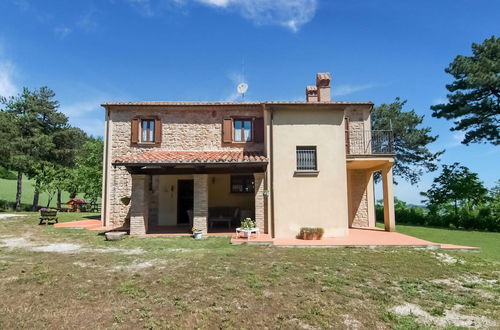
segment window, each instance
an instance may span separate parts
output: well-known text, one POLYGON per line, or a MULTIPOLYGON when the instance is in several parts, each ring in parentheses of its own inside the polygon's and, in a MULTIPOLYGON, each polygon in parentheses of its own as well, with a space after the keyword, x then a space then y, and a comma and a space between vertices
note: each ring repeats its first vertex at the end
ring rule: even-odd
POLYGON ((296 149, 297 167, 297 171, 317 171, 316 147, 317 146, 297 146, 296 149))
POLYGON ((238 142, 247 142, 252 141, 252 120, 249 119, 245 120, 241 119, 235 119, 233 122, 233 133, 234 131, 233 141, 238 142))
POLYGON ((232 175, 231 178, 231 193, 253 193, 255 188, 255 184, 253 175, 232 175))
POLYGON ((141 142, 153 142, 155 141, 154 136, 155 138, 155 120, 150 119, 146 119, 141 121, 141 142))

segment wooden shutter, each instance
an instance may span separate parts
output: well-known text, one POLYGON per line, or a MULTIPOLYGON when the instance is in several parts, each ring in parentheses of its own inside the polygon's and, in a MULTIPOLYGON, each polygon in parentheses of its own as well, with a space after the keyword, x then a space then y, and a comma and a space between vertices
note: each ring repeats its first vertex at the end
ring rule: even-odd
POLYGON ((138 118, 134 118, 131 122, 131 143, 133 144, 137 144, 139 141, 139 129, 140 119, 138 118))
POLYGON ((232 119, 228 118, 223 120, 223 128, 222 126, 223 133, 222 131, 223 138, 223 142, 227 143, 231 143, 233 140, 233 132, 232 128, 233 126, 232 119))
POLYGON ((262 117, 258 117, 260 118, 255 118, 253 123, 254 135, 254 142, 260 143, 264 142, 264 118, 262 117))
POLYGON ((162 124, 161 119, 157 118, 156 118, 154 122, 155 123, 154 130, 155 128, 154 140, 156 145, 159 146, 161 145, 162 139, 162 124))

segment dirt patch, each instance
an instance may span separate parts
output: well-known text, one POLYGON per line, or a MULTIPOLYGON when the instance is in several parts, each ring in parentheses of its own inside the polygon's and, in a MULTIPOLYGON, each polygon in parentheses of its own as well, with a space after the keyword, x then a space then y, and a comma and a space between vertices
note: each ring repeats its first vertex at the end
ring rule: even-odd
POLYGON ((18 214, 0 214, 0 219, 2 219, 14 217, 22 217, 26 215, 18 214))
POLYGON ((24 248, 32 251, 39 252, 69 253, 81 252, 102 253, 120 253, 126 255, 135 255, 142 254, 146 251, 140 248, 130 249, 106 248, 82 248, 79 244, 65 243, 54 243, 46 245, 41 245, 45 242, 37 242, 38 244, 27 240, 28 237, 9 237, 9 238, 0 238, 0 246, 6 247, 10 249, 20 249, 24 248))
POLYGON ((456 264, 454 263, 464 264, 464 261, 456 258, 448 254, 444 253, 437 252, 432 254, 440 261, 447 264, 456 264))
POLYGON ((44 246, 35 247, 31 248, 32 251, 43 252, 52 252, 63 253, 76 252, 81 249, 80 245, 68 243, 53 243, 55 244, 51 244, 44 246))
POLYGON ((12 238, 4 238, 0 240, 1 247, 2 246, 11 249, 27 248, 32 246, 33 244, 25 239, 24 237, 14 237, 12 238))
POLYGON ((477 316, 460 314, 459 309, 463 306, 459 305, 455 305, 451 310, 446 310, 443 316, 432 316, 417 305, 409 303, 402 304, 391 309, 395 314, 403 316, 412 316, 422 323, 443 327, 451 325, 463 327, 487 328, 496 326, 495 322, 483 316, 477 316))

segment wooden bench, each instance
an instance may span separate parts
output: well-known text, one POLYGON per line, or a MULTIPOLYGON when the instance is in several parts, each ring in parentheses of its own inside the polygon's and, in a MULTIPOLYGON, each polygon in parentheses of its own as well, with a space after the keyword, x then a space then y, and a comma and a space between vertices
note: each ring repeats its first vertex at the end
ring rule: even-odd
POLYGON ((40 220, 39 225, 41 225, 45 222, 46 226, 47 224, 48 226, 49 222, 58 223, 57 212, 58 211, 40 211, 40 220))

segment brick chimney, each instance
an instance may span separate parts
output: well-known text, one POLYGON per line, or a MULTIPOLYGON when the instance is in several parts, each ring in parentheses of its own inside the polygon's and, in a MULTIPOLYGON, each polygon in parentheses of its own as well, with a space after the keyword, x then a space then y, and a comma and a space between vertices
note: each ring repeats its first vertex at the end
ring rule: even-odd
POLYGON ((306 101, 309 102, 318 102, 318 91, 316 86, 306 86, 306 101))
POLYGON ((331 90, 330 86, 331 78, 330 73, 326 72, 327 73, 317 73, 316 76, 316 83, 318 99, 319 102, 327 102, 331 101, 331 90))

